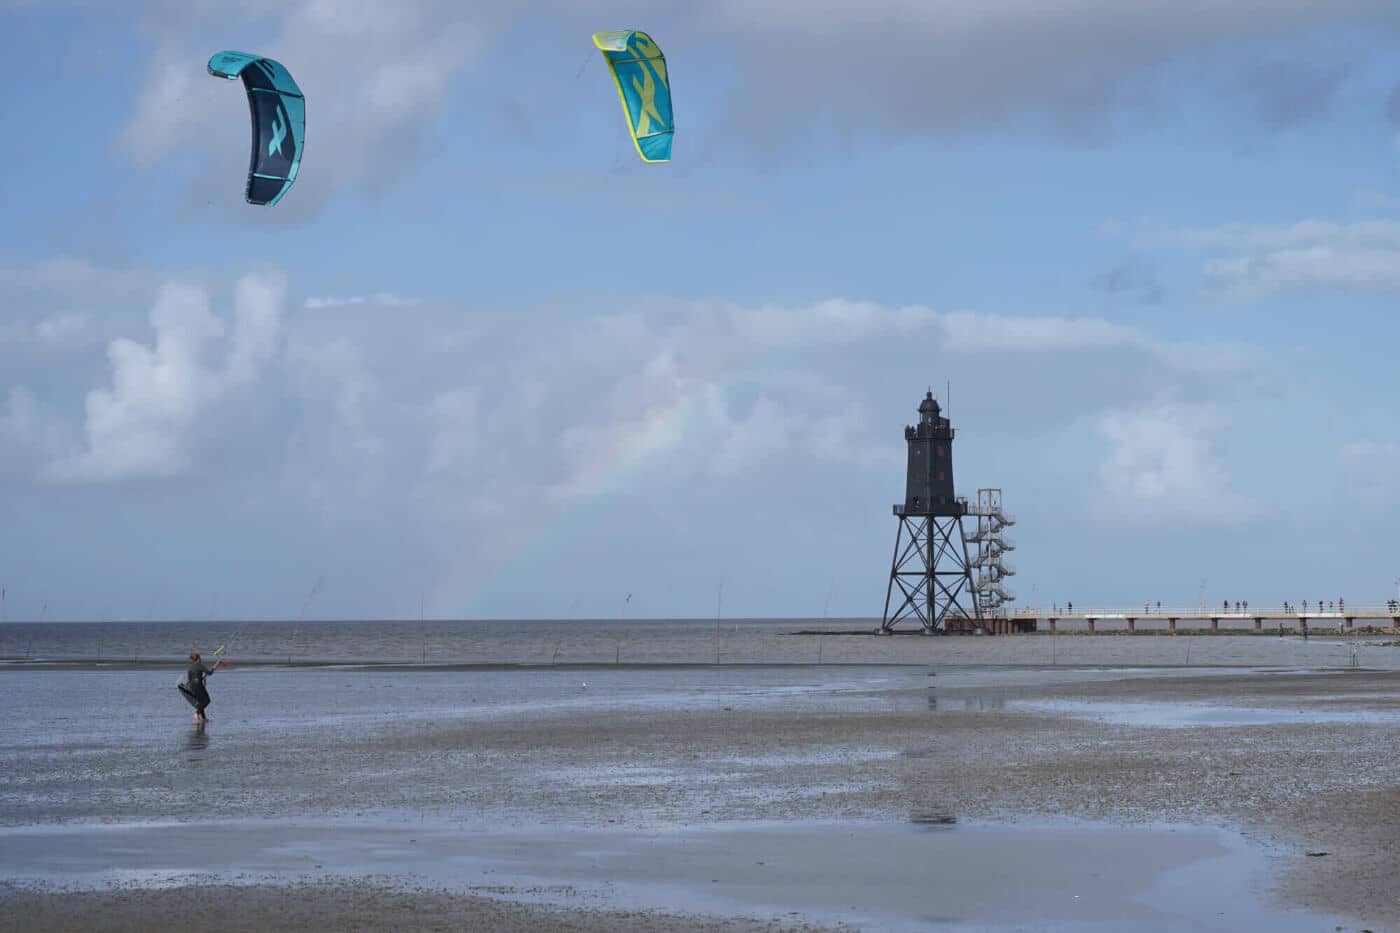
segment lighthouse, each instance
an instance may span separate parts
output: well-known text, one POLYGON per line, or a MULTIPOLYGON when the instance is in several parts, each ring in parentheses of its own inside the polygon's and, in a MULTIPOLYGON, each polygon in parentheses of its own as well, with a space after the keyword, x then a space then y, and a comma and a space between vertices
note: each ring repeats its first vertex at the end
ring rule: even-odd
POLYGON ((892 511, 898 522, 894 552, 880 632, 891 635, 901 624, 917 622, 926 635, 981 629, 981 609, 974 591, 971 563, 964 535, 963 519, 968 513, 967 501, 955 496, 952 457, 953 427, 930 390, 918 406, 919 423, 905 428, 907 448, 906 492, 903 502, 894 505, 892 511))

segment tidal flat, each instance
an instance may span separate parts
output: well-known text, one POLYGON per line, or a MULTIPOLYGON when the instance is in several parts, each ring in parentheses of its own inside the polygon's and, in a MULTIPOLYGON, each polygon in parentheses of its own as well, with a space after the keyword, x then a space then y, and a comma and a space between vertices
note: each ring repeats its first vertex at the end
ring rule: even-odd
POLYGON ((1301 663, 1218 666, 998 663, 929 664, 561 666, 521 669, 231 668, 212 679, 211 723, 199 730, 172 686, 179 672, 136 666, 6 665, 0 681, 0 929, 135 929, 178 927, 195 903, 205 929, 722 929, 1379 930, 1400 927, 1393 858, 1400 845, 1400 672, 1301 663))

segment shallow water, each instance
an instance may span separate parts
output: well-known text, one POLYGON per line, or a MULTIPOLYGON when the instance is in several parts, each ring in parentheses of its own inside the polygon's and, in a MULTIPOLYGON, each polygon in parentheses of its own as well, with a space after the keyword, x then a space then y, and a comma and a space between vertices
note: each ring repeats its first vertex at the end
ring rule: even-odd
POLYGON ((546 901, 702 914, 803 918, 814 922, 845 922, 882 930, 1124 930, 1313 931, 1341 926, 1336 917, 1266 906, 1254 893, 1267 871, 1267 852, 1235 832, 1196 826, 1118 827, 1071 821, 927 827, 870 822, 803 822, 684 827, 644 834, 626 830, 505 829, 492 826, 396 825, 321 821, 277 824, 254 822, 0 830, 6 854, 0 880, 40 880, 71 887, 99 887, 111 883, 151 886, 377 875, 412 884, 546 901))
POLYGON ((925 679, 921 672, 875 668, 834 669, 723 667, 424 671, 231 668, 211 676, 210 725, 194 730, 190 710, 176 690, 177 671, 123 670, 10 670, 0 678, 0 824, 80 819, 126 820, 189 810, 191 780, 247 813, 286 807, 285 797, 316 790, 318 768, 335 767, 343 779, 390 789, 399 781, 393 768, 412 768, 402 779, 409 791, 424 789, 450 799, 454 778, 493 756, 490 750, 451 745, 422 762, 401 754, 377 761, 359 751, 365 738, 391 745, 455 723, 557 720, 608 713, 644 715, 649 711, 701 709, 740 715, 755 710, 884 710, 912 706, 925 679), (282 777, 268 785, 266 776, 273 767, 282 777))
POLYGON ((1046 699, 1046 700, 1003 700, 1000 708, 1014 712, 1025 711, 1065 715, 1119 725, 1173 728, 1328 723, 1363 725, 1400 723, 1400 710, 1342 710, 1293 705, 1276 707, 1189 703, 1170 703, 1096 702, 1046 699))
MULTIPOLYGON (((1400 720, 1400 710, 1354 708, 1307 697, 1278 707, 1164 702, 1115 702, 998 696, 994 690, 1197 674, 1194 669, 1126 670, 1083 668, 936 669, 912 667, 728 667, 552 668, 451 671, 230 668, 210 678, 212 722, 203 731, 190 728, 190 710, 175 689, 178 670, 7 670, 0 679, 0 823, 98 818, 127 819, 185 804, 177 769, 219 768, 219 786, 246 808, 275 806, 242 775, 252 759, 274 755, 291 782, 302 781, 295 756, 334 763, 366 781, 393 780, 393 772, 353 757, 361 737, 390 742, 454 723, 560 720, 599 714, 646 715, 648 711, 706 710, 739 716, 757 711, 999 713, 1082 718, 1123 725, 1177 728, 1288 723, 1375 724, 1400 720), (112 815, 83 805, 82 792, 120 804, 112 815), (140 798, 120 799, 113 785, 143 780, 140 798)), ((707 753, 708 773, 610 761, 560 765, 536 778, 581 786, 722 782, 726 774, 745 776, 757 769, 858 763, 891 759, 898 752, 848 743, 769 755, 707 753)), ((486 750, 453 747, 432 760, 434 780, 479 760, 486 750)))
MULTIPOLYGON (((924 673, 873 668, 815 669, 790 668, 632 668, 433 671, 233 668, 220 671, 209 678, 211 727, 222 737, 311 732, 373 724, 393 724, 599 710, 695 707, 772 708, 838 707, 845 710, 887 708, 893 700, 879 693, 924 686, 924 673)), ((83 748, 94 744, 117 748, 166 743, 170 726, 190 719, 191 711, 174 687, 183 677, 183 668, 167 670, 12 670, 0 672, 0 700, 7 714, 0 718, 0 750, 11 756, 29 748, 83 748)))

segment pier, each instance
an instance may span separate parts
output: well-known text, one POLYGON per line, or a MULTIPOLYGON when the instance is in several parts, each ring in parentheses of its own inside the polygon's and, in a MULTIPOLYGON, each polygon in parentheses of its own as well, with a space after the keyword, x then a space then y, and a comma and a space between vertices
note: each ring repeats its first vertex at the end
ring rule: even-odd
POLYGON ((1392 602, 1387 604, 1350 606, 1334 610, 1305 610, 1295 607, 1264 607, 1235 610, 1197 608, 1086 608, 1069 611, 1065 608, 1006 607, 1004 613, 982 619, 984 628, 995 635, 1038 632, 1043 621, 1049 633, 1056 633, 1067 627, 1076 631, 1177 632, 1179 627, 1194 630, 1222 631, 1287 632, 1354 632, 1360 627, 1400 629, 1400 603, 1392 602))

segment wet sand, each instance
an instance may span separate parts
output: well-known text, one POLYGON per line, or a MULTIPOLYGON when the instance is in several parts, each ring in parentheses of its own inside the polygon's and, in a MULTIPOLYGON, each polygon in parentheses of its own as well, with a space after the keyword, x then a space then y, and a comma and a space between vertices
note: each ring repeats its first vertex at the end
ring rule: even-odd
POLYGON ((473 929, 518 933, 553 931, 560 933, 643 933, 659 929, 683 933, 730 933, 734 931, 803 931, 818 929, 799 922, 766 922, 754 919, 704 919, 652 911, 579 909, 509 901, 498 897, 463 895, 445 891, 389 885, 373 880, 352 880, 269 884, 213 884, 171 889, 152 889, 133 886, 99 891, 56 892, 39 888, 0 887, 1 929, 21 931, 91 931, 95 933, 139 933, 192 928, 214 931, 370 931, 395 930, 450 931, 473 929))
POLYGON ((248 671, 215 682, 214 723, 198 734, 170 708, 168 677, 134 672, 0 674, 0 690, 27 725, 0 725, 0 875, 14 883, 90 888, 92 893, 47 898, 10 887, 0 897, 0 928, 137 928, 142 911, 177 918, 190 899, 251 909, 212 914, 209 930, 257 928, 242 917, 285 917, 284 929, 344 928, 334 917, 358 918, 367 927, 469 925, 500 929, 760 929, 790 925, 951 928, 1032 925, 1055 929, 1148 928, 1296 929, 1400 928, 1400 887, 1393 882, 1400 827, 1400 674, 1380 671, 984 668, 848 668, 396 673, 248 671), (98 725, 49 705, 77 682, 132 719, 98 725), (280 912, 294 889, 306 913, 280 912), (433 891, 405 901, 404 885, 433 891))

